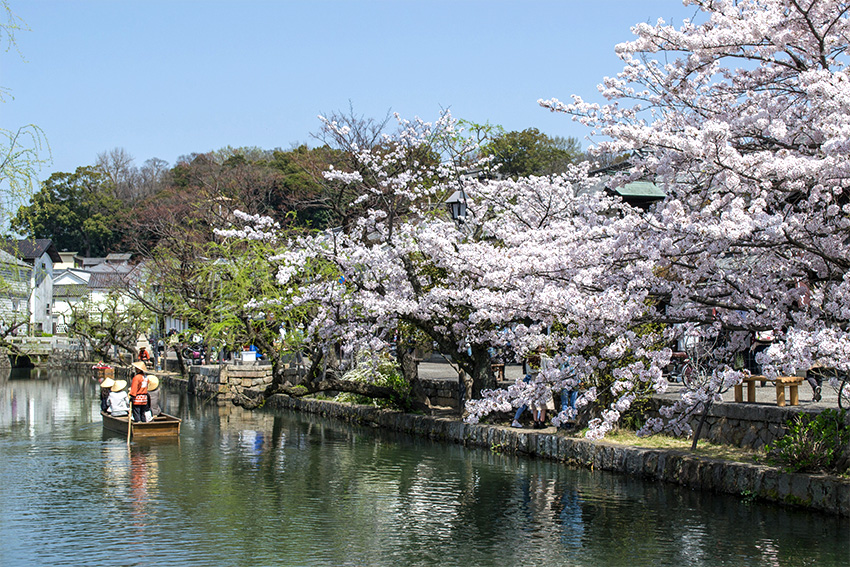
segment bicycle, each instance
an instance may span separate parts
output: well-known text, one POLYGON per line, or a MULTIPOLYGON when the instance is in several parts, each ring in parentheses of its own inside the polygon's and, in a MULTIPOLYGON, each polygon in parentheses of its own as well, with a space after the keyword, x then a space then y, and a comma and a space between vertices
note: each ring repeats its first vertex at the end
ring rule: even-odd
POLYGON ((703 338, 695 333, 687 333, 683 339, 684 353, 684 358, 680 360, 680 376, 685 387, 692 390, 697 389, 707 384, 711 376, 710 368, 716 366, 719 361, 715 360, 715 354, 719 338, 703 338))
POLYGON ((183 348, 182 355, 184 359, 190 361, 191 364, 202 364, 205 353, 204 346, 201 344, 192 344, 183 348))
POLYGON ((837 389, 838 403, 840 409, 850 409, 850 380, 848 380, 848 376, 844 374, 837 389))
POLYGON ((697 387, 705 381, 709 374, 707 370, 686 353, 682 352, 674 352, 671 358, 670 367, 670 371, 667 376, 667 380, 674 383, 681 382, 686 388, 693 389, 697 387))
POLYGON ((832 368, 821 374, 824 378, 836 392, 838 405, 842 409, 850 409, 850 379, 847 373, 832 368))

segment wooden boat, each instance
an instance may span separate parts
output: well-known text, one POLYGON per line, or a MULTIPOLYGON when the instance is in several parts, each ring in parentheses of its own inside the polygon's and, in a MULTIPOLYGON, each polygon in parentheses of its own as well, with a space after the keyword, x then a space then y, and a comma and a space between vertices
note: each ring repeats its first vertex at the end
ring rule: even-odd
MULTIPOLYGON (((140 438, 157 437, 178 436, 182 420, 174 416, 166 414, 161 414, 149 422, 133 422, 131 432, 131 436, 140 438)), ((114 417, 108 413, 101 411, 103 428, 116 433, 127 434, 128 420, 127 416, 114 417)))

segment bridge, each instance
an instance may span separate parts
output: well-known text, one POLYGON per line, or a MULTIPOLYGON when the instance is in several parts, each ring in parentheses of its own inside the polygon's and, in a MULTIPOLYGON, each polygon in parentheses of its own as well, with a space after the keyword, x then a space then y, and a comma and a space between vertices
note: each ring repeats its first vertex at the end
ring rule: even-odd
POLYGON ((8 341, 13 347, 7 350, 12 367, 46 366, 54 351, 61 350, 70 353, 79 349, 78 341, 64 337, 57 336, 53 337, 9 337, 8 341))

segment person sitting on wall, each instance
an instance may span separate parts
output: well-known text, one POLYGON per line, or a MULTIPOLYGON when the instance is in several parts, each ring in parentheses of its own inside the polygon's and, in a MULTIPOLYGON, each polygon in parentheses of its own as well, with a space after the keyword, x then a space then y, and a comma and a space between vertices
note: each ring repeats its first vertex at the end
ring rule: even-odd
POLYGON ((256 353, 256 357, 258 361, 259 360, 263 358, 263 355, 261 354, 259 350, 254 344, 250 344, 248 348, 248 350, 256 353))
POLYGON ((139 360, 145 364, 147 368, 150 368, 151 363, 151 359, 150 354, 144 346, 140 348, 138 356, 139 360))

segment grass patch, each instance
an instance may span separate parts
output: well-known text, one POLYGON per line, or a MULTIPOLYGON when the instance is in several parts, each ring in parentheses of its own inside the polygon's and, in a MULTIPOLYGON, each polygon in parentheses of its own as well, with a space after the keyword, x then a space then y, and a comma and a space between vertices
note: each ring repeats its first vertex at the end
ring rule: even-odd
POLYGON ((625 446, 670 450, 678 450, 700 456, 735 462, 754 463, 762 452, 725 445, 716 444, 701 440, 695 451, 691 451, 692 440, 659 434, 648 437, 638 437, 635 432, 626 430, 618 430, 605 436, 603 441, 625 446))

